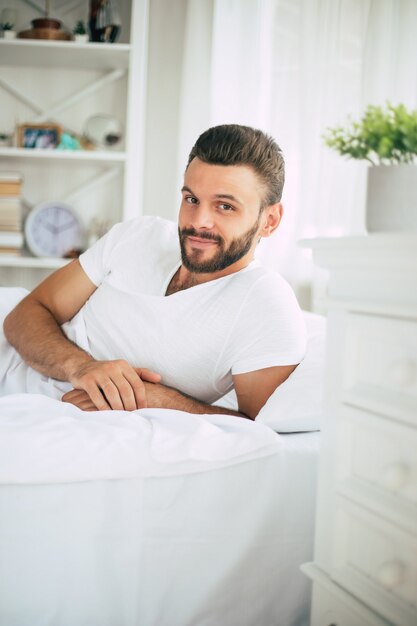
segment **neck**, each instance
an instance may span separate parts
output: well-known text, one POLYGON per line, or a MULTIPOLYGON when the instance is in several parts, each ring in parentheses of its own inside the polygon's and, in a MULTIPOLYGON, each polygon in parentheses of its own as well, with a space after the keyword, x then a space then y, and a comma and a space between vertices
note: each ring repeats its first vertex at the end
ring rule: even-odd
POLYGON ((222 277, 236 273, 247 267, 254 258, 248 258, 244 263, 242 258, 242 260, 227 268, 218 272, 212 273, 197 273, 189 271, 182 264, 172 278, 167 290, 166 295, 170 295, 179 291, 193 287, 197 285, 212 281, 222 277))

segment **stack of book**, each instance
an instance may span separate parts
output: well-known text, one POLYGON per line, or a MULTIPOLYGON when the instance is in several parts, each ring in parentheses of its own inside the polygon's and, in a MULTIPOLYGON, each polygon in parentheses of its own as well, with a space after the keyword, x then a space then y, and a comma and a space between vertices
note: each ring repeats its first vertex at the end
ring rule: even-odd
POLYGON ((22 177, 20 173, 14 172, 4 172, 0 171, 0 254, 20 254, 24 241, 22 229, 22 177))

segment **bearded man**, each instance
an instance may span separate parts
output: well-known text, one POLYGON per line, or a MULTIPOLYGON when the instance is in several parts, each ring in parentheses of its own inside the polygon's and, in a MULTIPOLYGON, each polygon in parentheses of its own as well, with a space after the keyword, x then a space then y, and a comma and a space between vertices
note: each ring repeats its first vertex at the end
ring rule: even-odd
POLYGON ((19 303, 5 319, 4 330, 7 339, 28 366, 50 379, 69 383, 62 399, 86 410, 131 409, 149 407, 170 408, 198 414, 223 413, 254 419, 273 391, 286 380, 304 355, 307 340, 303 317, 291 288, 277 273, 267 270, 254 259, 256 246, 262 237, 269 237, 279 225, 282 215, 281 195, 284 182, 284 162, 281 150, 274 140, 259 130, 239 125, 220 125, 204 132, 191 150, 185 174, 178 225, 160 218, 144 217, 118 224, 79 258, 50 276, 19 303), (238 411, 212 405, 234 387, 238 402, 238 411), (81 327, 85 342, 78 341, 81 327))

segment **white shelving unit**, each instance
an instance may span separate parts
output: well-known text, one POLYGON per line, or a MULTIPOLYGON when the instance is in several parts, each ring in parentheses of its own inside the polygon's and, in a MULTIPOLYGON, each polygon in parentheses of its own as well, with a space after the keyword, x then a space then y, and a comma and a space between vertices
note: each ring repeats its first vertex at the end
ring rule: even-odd
MULTIPOLYGON (((120 42, 111 44, 87 42, 32 40, 24 39, 0 40, 0 96, 2 100, 0 111, 0 132, 13 132, 18 124, 55 123, 68 130, 80 134, 88 117, 100 113, 114 115, 122 124, 124 131, 123 141, 112 150, 74 151, 27 149, 15 146, 0 148, 0 171, 20 171, 23 176, 23 198, 30 207, 42 202, 58 200, 70 203, 80 216, 87 232, 92 219, 100 219, 113 224, 142 214, 144 128, 145 116, 148 18, 148 0, 118 0, 122 22, 120 42)), ((64 259, 37 259, 28 255, 19 257, 2 255, 0 259, 0 286, 17 285, 31 288, 53 270, 69 262, 64 259)), ((61 20, 65 28, 70 29, 78 19, 86 20, 87 2, 70 3, 55 1, 52 16, 61 20)), ((19 16, 17 31, 28 28, 30 21, 40 15, 36 8, 40 3, 16 0, 19 16)), ((8 6, 7 0, 0 0, 0 10, 8 6)))

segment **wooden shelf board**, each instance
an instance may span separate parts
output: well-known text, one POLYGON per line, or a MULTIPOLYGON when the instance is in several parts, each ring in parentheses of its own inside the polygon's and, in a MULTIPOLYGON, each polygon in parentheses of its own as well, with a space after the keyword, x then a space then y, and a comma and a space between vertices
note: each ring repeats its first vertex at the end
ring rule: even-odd
POLYGON ((59 68, 73 68, 79 70, 86 70, 95 69, 99 70, 124 69, 128 68, 131 44, 117 44, 95 43, 91 42, 81 43, 70 41, 33 40, 21 39, 15 40, 0 40, 0 65, 26 67, 59 68))
POLYGON ((15 255, 0 254, 0 269, 3 267, 31 268, 52 269, 57 269, 69 263, 72 259, 54 258, 45 257, 39 258, 22 255, 23 256, 15 255))
POLYGON ((74 151, 58 150, 38 149, 16 148, 0 148, 0 158, 21 159, 39 159, 71 161, 109 162, 110 163, 124 162, 126 159, 126 152, 94 151, 74 151))

